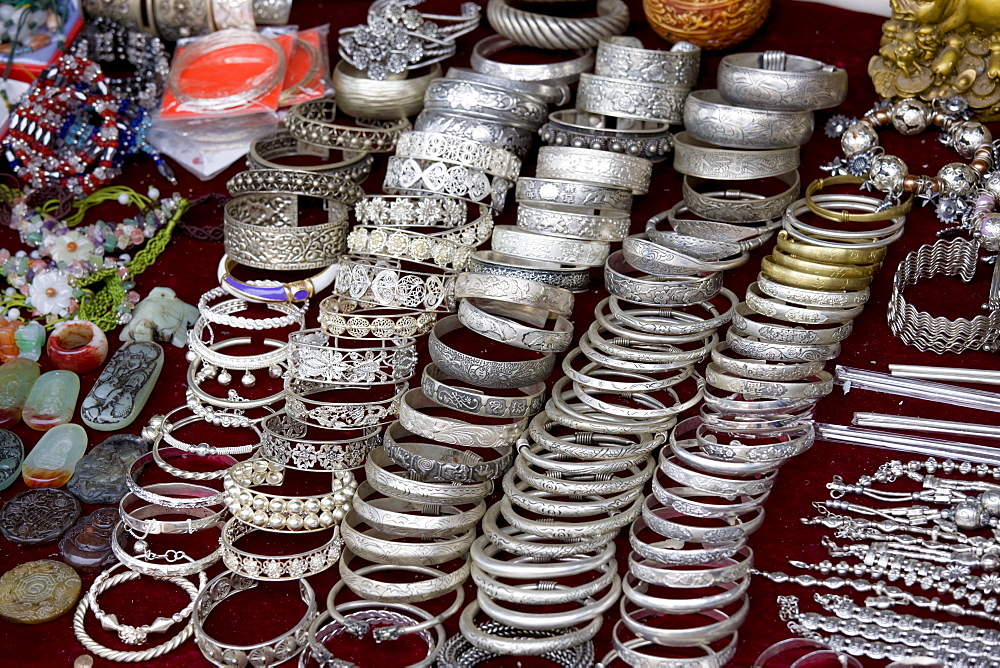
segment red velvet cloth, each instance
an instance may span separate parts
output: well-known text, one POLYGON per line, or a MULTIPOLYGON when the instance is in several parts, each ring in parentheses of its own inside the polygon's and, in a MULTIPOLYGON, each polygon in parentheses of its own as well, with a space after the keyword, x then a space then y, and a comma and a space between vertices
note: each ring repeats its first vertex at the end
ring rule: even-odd
MULTIPOLYGON (((841 66, 850 73, 850 92, 843 107, 817 114, 817 132, 802 152, 802 184, 823 175, 818 167, 839 154, 839 143, 824 136, 822 126, 833 112, 859 116, 876 100, 865 66, 879 44, 881 19, 815 4, 775 0, 771 16, 757 36, 737 48, 741 51, 783 50, 841 66)), ((766 505, 767 521, 752 539, 758 569, 788 571, 787 558, 818 561, 827 557, 818 542, 824 530, 803 526, 798 518, 812 514, 811 502, 827 498, 825 484, 836 474, 850 481, 896 455, 863 448, 820 443, 784 467, 766 505)), ((893 270, 906 253, 932 240, 939 226, 931 209, 916 208, 909 216, 906 235, 892 247, 873 287, 873 295, 836 363, 886 372, 888 363, 941 364, 966 367, 998 368, 997 358, 986 353, 939 356, 905 347, 889 333, 885 314, 893 270)), ((253 643, 274 637, 294 624, 304 612, 295 583, 265 584, 218 607, 207 627, 220 641, 253 643)), ((169 286, 188 302, 196 303, 200 294, 216 285, 215 268, 222 251, 221 245, 178 234, 157 263, 137 280, 139 293, 145 295, 155 285, 169 286)), ((16 625, 0 620, 1 666, 68 666, 85 651, 73 636, 71 614, 39 626, 16 625)), ((804 610, 817 610, 810 591, 791 585, 777 586, 757 577, 751 587, 752 610, 741 630, 738 653, 731 665, 746 667, 769 645, 791 635, 777 616, 776 595, 799 595, 804 610)), ((846 425, 856 410, 927 416, 997 424, 997 416, 939 404, 856 391, 845 397, 839 389, 819 405, 818 420, 846 425)), ((122 586, 101 597, 101 606, 129 624, 151 623, 157 616, 171 614, 186 604, 186 597, 173 585, 145 579, 122 586)), ((946 316, 975 315, 989 287, 988 269, 983 269, 969 286, 947 278, 913 290, 913 301, 946 316)), ((129 431, 137 434, 145 420, 184 403, 186 364, 183 350, 166 345, 166 365, 150 402, 129 431)), ((956 157, 936 141, 935 132, 903 139, 890 130, 881 134, 886 150, 903 158, 915 173, 932 173, 956 157)), ((301 0, 294 5, 292 20, 305 27, 329 21, 334 29, 362 22, 369 2, 358 0, 317 1, 301 0)), ((649 217, 681 199, 680 178, 665 162, 656 166, 650 194, 636 199, 632 228, 638 232, 649 217)), ((368 642, 342 655, 364 666, 402 666, 420 658, 420 642, 412 639, 380 646, 368 642)), ((59 558, 56 545, 26 549, 0 539, 0 572, 34 559, 59 558)), ((243 167, 237 164, 205 184, 176 167, 181 184, 175 189, 192 200, 210 193, 225 193, 224 182, 243 167)), ((313 537, 270 536, 247 539, 247 548, 294 553, 319 544, 313 537)), ((577 297, 574 321, 579 333, 591 322, 593 307, 606 293, 598 271, 590 291, 577 297)), ((146 160, 130 166, 120 181, 142 190, 153 184, 166 193, 171 190, 146 160)), ((180 667, 208 665, 192 641, 148 665, 180 667)), ((210 550, 214 535, 152 540, 153 549, 182 548, 200 557, 210 550)), ((741 295, 755 276, 768 244, 741 269, 726 274, 725 285, 741 295)), ((650 47, 667 47, 646 24, 639 0, 628 0, 634 14, 630 31, 650 47)), ((186 218, 191 225, 220 226, 221 211, 212 204, 200 204, 186 218)), ((484 19, 482 28, 460 40, 460 54, 445 65, 467 66, 470 45, 490 32, 484 19)), ((335 568, 311 579, 322 610, 328 590, 339 579, 335 568)), ((220 445, 236 443, 245 436, 192 430, 178 435, 185 440, 209 438, 220 445)), ((720 53, 705 53, 698 88, 712 88, 720 53)), ((596 641, 598 659, 610 649, 610 632, 619 615, 614 607, 596 641)), ((131 650, 115 641, 88 615, 87 630, 103 644, 131 650)), ((369 192, 379 192, 384 158, 378 157, 376 171, 364 185, 369 192)), ((505 658, 490 663, 497 666, 545 665, 544 660, 505 658)), ((29 450, 41 435, 20 425, 16 428, 29 450)), ((620 573, 627 573, 628 542, 618 538, 620 573)), ((427 2, 426 11, 456 11, 458 2, 427 2)), ((0 229, 0 241, 12 249, 19 248, 15 234, 0 229)), ((19 480, 0 496, 4 501, 26 486, 19 480)), ((514 223, 514 205, 510 205, 497 223, 514 223)), ((98 375, 95 371, 83 377, 82 392, 88 391, 98 375)), ((158 472, 147 469, 143 483, 162 479, 158 472)), ((457 616, 446 624, 449 634, 457 631, 457 616)), ((100 442, 106 435, 91 432, 91 446, 100 442)), ((305 492, 307 488, 290 479, 289 489, 305 492)), ((466 588, 467 602, 476 596, 471 581, 466 588)), ((94 576, 84 576, 84 588, 89 588, 94 576)), ((529 161, 522 173, 534 173, 529 161)), ((98 658, 94 665, 112 665, 98 658)), ((106 216, 128 215, 114 210, 106 216)), ((865 666, 882 664, 865 660, 865 666)), ((421 366, 428 360, 423 350, 421 366)))

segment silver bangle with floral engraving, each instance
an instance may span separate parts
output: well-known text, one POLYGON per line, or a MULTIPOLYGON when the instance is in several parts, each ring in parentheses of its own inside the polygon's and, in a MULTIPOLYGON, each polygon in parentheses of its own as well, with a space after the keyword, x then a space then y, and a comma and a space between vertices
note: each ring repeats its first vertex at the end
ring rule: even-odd
POLYGON ((755 337, 751 337, 741 330, 731 327, 726 334, 726 340, 731 350, 742 355, 768 361, 803 362, 835 359, 840 354, 841 348, 840 343, 807 345, 801 344, 786 344, 760 340, 755 337))
POLYGON ((676 125, 682 122, 685 100, 690 91, 690 87, 657 84, 597 75, 589 73, 581 73, 577 97, 577 108, 585 112, 620 118, 654 121, 660 121, 676 125))
POLYGON ((517 278, 487 274, 464 272, 455 279, 455 298, 476 298, 489 299, 541 309, 567 317, 573 312, 574 296, 567 290, 543 283, 517 278))
POLYGON ((718 146, 741 149, 779 149, 801 146, 809 140, 814 128, 813 112, 809 111, 781 111, 757 109, 732 105, 723 100, 717 89, 694 91, 688 96, 684 106, 683 123, 689 134, 696 139, 718 146))
POLYGON ((306 196, 329 200, 336 200, 351 206, 364 196, 364 192, 357 184, 339 175, 315 173, 296 169, 261 169, 240 172, 227 182, 226 188, 233 197, 248 194, 277 194, 306 196))
POLYGON ((683 174, 715 180, 730 181, 751 180, 776 176, 798 169, 800 162, 800 151, 798 145, 794 147, 752 151, 723 148, 704 142, 685 131, 674 135, 674 169, 683 174))
POLYGON ((665 277, 646 277, 638 278, 627 274, 635 271, 625 260, 623 253, 619 250, 609 256, 605 268, 605 281, 611 294, 627 301, 655 306, 684 305, 710 300, 716 296, 722 288, 722 273, 714 273, 704 277, 673 276, 665 277))
POLYGON ((604 264, 610 251, 610 242, 557 237, 531 232, 511 225, 499 225, 494 228, 492 247, 495 251, 529 259, 552 262, 568 265, 598 267, 604 264))
POLYGON ((706 382, 720 389, 742 395, 751 398, 757 397, 772 398, 821 398, 829 394, 833 388, 833 382, 832 375, 825 371, 819 371, 815 375, 819 380, 814 381, 792 382, 769 381, 736 377, 725 373, 713 363, 706 368, 706 382))
POLYGON ((736 268, 745 263, 748 258, 744 253, 727 260, 703 260, 695 256, 689 255, 650 240, 646 235, 634 235, 623 240, 622 253, 626 262, 637 270, 656 276, 686 275, 719 272, 736 268))
POLYGON ((759 323, 760 314, 750 308, 748 304, 744 303, 739 305, 732 319, 733 325, 747 334, 761 339, 780 343, 803 344, 826 344, 837 343, 847 338, 853 330, 853 322, 841 323, 834 323, 834 326, 820 329, 809 329, 801 325, 792 326, 775 323, 759 323))
POLYGON ((424 367, 421 386, 424 394, 442 406, 464 413, 489 417, 503 418, 507 417, 516 418, 533 416, 541 410, 544 402, 545 390, 544 383, 538 383, 516 389, 523 394, 511 396, 497 396, 484 394, 481 389, 474 387, 468 388, 446 382, 453 379, 431 362, 424 367))
POLYGON ((589 209, 562 206, 558 207, 546 205, 542 206, 523 203, 517 209, 517 227, 533 232, 567 238, 595 241, 620 241, 628 235, 631 221, 627 214, 611 211, 603 211, 596 215, 591 214, 589 209))
POLYGON ((502 121, 510 125, 519 125, 534 131, 544 123, 548 110, 547 104, 537 96, 511 91, 502 87, 479 82, 448 78, 435 80, 428 88, 424 100, 425 109, 433 111, 441 110, 448 111, 460 110, 470 116, 502 121))
POLYGON ((402 467, 432 481, 472 483, 498 479, 508 469, 514 457, 514 451, 512 447, 493 448, 494 453, 498 455, 495 459, 485 460, 478 454, 467 449, 461 450, 441 445, 424 443, 412 443, 401 440, 411 435, 398 421, 388 427, 384 440, 385 451, 393 461, 402 467))
POLYGON ((437 317, 437 313, 398 307, 369 307, 359 304, 353 300, 338 296, 329 296, 320 303, 318 321, 322 330, 331 336, 347 336, 357 339, 396 339, 411 338, 428 333, 437 317))
POLYGON ((565 317, 543 309, 476 298, 468 298, 460 301, 457 315, 465 327, 485 337, 513 346, 539 352, 564 352, 573 344, 573 323, 565 317), (555 321, 552 329, 546 329, 546 324, 551 318, 555 321))
MULTIPOLYGON (((424 514, 423 505, 383 496, 372 498, 377 492, 367 483, 362 483, 355 496, 353 503, 355 513, 369 526, 384 532, 400 536, 426 538, 441 538, 463 534, 476 526, 487 508, 484 500, 472 506, 441 506, 436 514, 430 515, 424 514)), ((413 448, 418 447, 414 444, 406 444, 413 448)))
POLYGON ((675 43, 668 51, 643 48, 641 40, 634 37, 620 36, 611 36, 602 39, 598 46, 594 72, 598 75, 620 79, 632 79, 647 83, 691 88, 696 83, 700 64, 701 49, 692 43, 683 41, 675 43))
POLYGON ((407 430, 419 436, 441 443, 472 448, 507 447, 513 445, 527 427, 528 417, 521 418, 514 422, 498 425, 469 423, 455 418, 429 415, 419 410, 423 408, 437 408, 437 404, 423 394, 421 388, 414 388, 405 393, 400 403, 399 422, 407 430))
POLYGON ((761 109, 792 111, 813 111, 837 106, 843 102, 847 94, 848 76, 844 69, 815 60, 778 51, 729 54, 720 61, 718 69, 718 89, 723 98, 732 104, 761 109))
POLYGON ((527 259, 501 253, 491 250, 473 252, 466 264, 466 272, 522 279, 547 284, 574 292, 578 292, 588 289, 590 281, 590 268, 585 266, 565 266, 555 263, 527 259))
POLYGON ((731 190, 702 193, 697 190, 697 186, 706 179, 694 176, 686 175, 683 180, 684 202, 692 213, 713 221, 738 223, 753 222, 768 222, 783 215, 788 206, 798 197, 800 186, 800 174, 795 170, 775 177, 789 186, 784 192, 766 197, 736 190, 731 190))
POLYGON ((526 157, 531 148, 534 134, 529 128, 521 126, 512 126, 501 120, 467 116, 459 110, 450 111, 437 109, 422 111, 415 121, 413 129, 417 131, 440 133, 466 140, 478 141, 486 143, 513 154, 522 159, 526 157))
POLYGON ((374 489, 383 495, 417 503, 436 505, 448 505, 477 504, 492 492, 493 484, 490 480, 464 484, 431 482, 411 479, 408 472, 398 473, 387 471, 386 467, 397 465, 382 448, 377 448, 370 454, 365 468, 367 480, 374 489))
POLYGON ((546 380, 554 367, 555 357, 553 353, 547 353, 538 358, 520 361, 503 361, 485 360, 459 351, 441 342, 441 338, 449 332, 464 328, 456 316, 450 316, 437 323, 431 333, 428 346, 431 357, 440 370, 449 375, 472 385, 494 389, 511 389, 531 385, 546 380))
POLYGON ((726 354, 729 348, 728 343, 722 342, 713 349, 711 355, 713 362, 720 371, 749 379, 765 381, 793 381, 811 377, 817 375, 825 366, 824 361, 815 361, 790 364, 769 362, 752 358, 735 358, 726 354))
POLYGON ((652 170, 652 163, 644 158, 611 152, 563 146, 547 146, 539 148, 536 170, 536 179, 567 179, 614 188, 629 189, 635 194, 644 194, 648 191, 652 170))

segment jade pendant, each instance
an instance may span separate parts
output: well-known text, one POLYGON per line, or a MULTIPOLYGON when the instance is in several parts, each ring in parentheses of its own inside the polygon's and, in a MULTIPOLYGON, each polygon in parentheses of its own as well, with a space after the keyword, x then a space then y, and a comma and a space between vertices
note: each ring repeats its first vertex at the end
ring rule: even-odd
POLYGON ((54 370, 41 375, 35 382, 25 403, 22 413, 22 418, 27 425, 36 430, 44 431, 68 422, 72 419, 80 388, 80 379, 76 373, 64 370, 54 370))
POLYGON ((66 484, 72 476, 79 461, 86 451, 88 440, 86 432, 81 426, 74 424, 62 424, 52 428, 38 441, 25 458, 22 469, 22 476, 28 487, 60 487, 66 484))
POLYGON ((40 368, 37 362, 22 358, 17 358, 0 365, 0 428, 14 425, 21 419, 22 411, 28 396, 40 373, 40 368))

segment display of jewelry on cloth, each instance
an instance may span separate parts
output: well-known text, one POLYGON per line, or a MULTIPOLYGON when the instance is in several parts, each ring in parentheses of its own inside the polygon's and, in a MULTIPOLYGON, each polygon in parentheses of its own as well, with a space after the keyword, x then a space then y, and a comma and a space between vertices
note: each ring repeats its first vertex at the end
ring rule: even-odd
POLYGON ((991 133, 982 123, 970 119, 971 113, 965 100, 959 96, 927 102, 907 98, 896 102, 884 101, 877 104, 858 121, 835 115, 826 126, 827 135, 841 140, 844 158, 838 157, 823 168, 835 175, 851 175, 866 178, 864 187, 886 193, 886 208, 899 202, 904 195, 917 196, 923 204, 934 203, 939 221, 951 225, 960 222, 964 213, 971 208, 975 191, 981 180, 998 163, 991 133), (888 124, 905 136, 919 135, 932 125, 940 127, 939 141, 952 148, 970 163, 952 162, 942 167, 935 176, 911 174, 905 162, 896 156, 887 154, 879 144, 877 129, 888 124))
POLYGON ((151 122, 148 109, 128 97, 120 97, 112 90, 115 80, 109 81, 98 63, 83 56, 67 54, 41 74, 10 116, 8 133, 2 143, 6 159, 12 170, 32 189, 55 185, 82 197, 108 183, 119 174, 127 159, 142 152, 150 154, 163 176, 174 182, 173 174, 159 155, 146 140, 151 122))
POLYGON ((60 203, 56 200, 38 202, 40 196, 23 194, 4 188, 4 199, 9 210, 8 226, 18 231, 21 239, 33 251, 0 249, 0 273, 10 286, 0 298, 0 308, 6 309, 9 317, 37 318, 48 325, 73 316, 89 320, 106 331, 128 321, 139 296, 133 289, 135 276, 146 270, 164 249, 181 217, 188 208, 188 202, 178 195, 162 198, 154 187, 144 196, 128 187, 114 186, 97 191, 72 205, 73 213, 63 220, 52 215, 60 203), (85 226, 81 224, 88 210, 97 205, 112 201, 135 207, 138 213, 117 223, 99 221, 85 226), (138 246, 144 246, 134 257, 127 252, 138 246))
POLYGON ((799 613, 793 597, 779 597, 782 617, 794 633, 823 641, 852 655, 896 659, 917 651, 955 666, 996 665, 989 639, 997 632, 885 611, 896 606, 909 606, 1000 624, 1000 597, 1000 487, 1000 467, 932 457, 925 460, 889 461, 851 484, 836 475, 827 486, 833 499, 813 504, 820 514, 801 522, 833 529, 835 538, 857 541, 843 545, 826 536, 821 541, 834 559, 813 563, 790 559, 791 566, 818 573, 793 575, 777 572, 756 572, 775 582, 831 589, 848 588, 871 594, 860 607, 847 596, 816 595, 815 600, 838 617, 828 619, 814 613, 799 613), (994 659, 986 663, 972 662, 974 657, 994 659), (931 594, 926 596, 913 592, 916 587, 931 594), (963 642, 949 642, 948 638, 961 638, 963 642), (843 624, 844 619, 862 623, 843 624), (870 642, 860 644, 858 635, 870 642), (832 634, 822 638, 820 630, 832 634))

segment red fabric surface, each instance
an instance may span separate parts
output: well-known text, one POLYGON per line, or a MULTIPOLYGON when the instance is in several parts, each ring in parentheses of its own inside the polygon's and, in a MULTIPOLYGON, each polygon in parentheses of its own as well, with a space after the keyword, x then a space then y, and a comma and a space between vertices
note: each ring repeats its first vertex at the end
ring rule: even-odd
MULTIPOLYGON (((802 184, 822 175, 818 167, 839 154, 839 143, 822 135, 822 125, 833 112, 860 116, 876 99, 865 69, 879 42, 881 19, 813 4, 775 0, 770 18, 755 38, 737 48, 741 51, 783 50, 845 67, 850 75, 850 92, 843 107, 817 114, 817 133, 802 152, 802 184)), ((801 525, 799 518, 812 513, 811 503, 826 497, 825 483, 836 473, 851 481, 894 456, 889 452, 821 443, 785 466, 767 503, 767 522, 751 539, 759 569, 787 571, 788 557, 817 561, 826 557, 819 543, 823 530, 801 525)), ((888 332, 885 315, 892 273, 905 253, 933 240, 938 226, 931 209, 915 209, 909 216, 906 235, 890 249, 865 311, 855 322, 855 332, 845 343, 837 363, 885 372, 889 363, 939 364, 997 369, 997 357, 984 354, 938 356, 904 347, 888 332)), ((274 637, 294 624, 304 611, 294 583, 266 584, 219 606, 209 620, 208 631, 224 642, 253 643, 274 637)), ((154 266, 139 278, 137 290, 144 296, 155 285, 171 286, 186 301, 195 303, 201 293, 216 285, 215 268, 222 251, 221 244, 201 241, 179 234, 154 266)), ((0 622, 1 666, 67 666, 85 652, 73 635, 70 613, 57 620, 37 627, 0 622)), ((776 595, 800 595, 803 609, 816 610, 810 591, 791 585, 776 586, 759 578, 751 585, 752 610, 740 633, 739 651, 731 665, 746 667, 769 645, 791 635, 777 617, 776 595)), ((846 425, 856 410, 937 417, 997 424, 997 416, 933 403, 856 391, 845 397, 839 389, 819 405, 818 420, 846 425)), ((149 623, 184 606, 187 598, 174 586, 146 579, 114 589, 101 599, 102 607, 130 625, 149 623)), ((913 301, 940 314, 974 316, 987 293, 989 273, 984 268, 969 286, 945 278, 913 291, 913 301)), ((886 150, 903 158, 915 173, 934 173, 942 165, 956 159, 931 133, 907 139, 886 130, 881 137, 886 150)), ((184 403, 186 363, 183 350, 167 346, 165 368, 147 408, 128 431, 137 433, 146 419, 184 403)), ((294 7, 292 19, 305 28, 328 20, 334 29, 362 22, 368 1, 350 0, 319 2, 300 0, 294 7)), ((636 199, 633 229, 641 230, 645 220, 681 198, 680 179, 665 163, 656 166, 650 195, 636 199)), ((362 666, 402 666, 419 658, 419 642, 411 640, 379 646, 368 641, 342 654, 362 666)), ((0 538, 0 572, 34 559, 59 558, 56 545, 24 550, 0 538)), ((225 181, 242 168, 238 164, 205 184, 178 168, 179 192, 192 199, 211 193, 223 193, 225 181)), ((270 535, 246 540, 247 548, 294 553, 315 545, 311 538, 270 535)), ((594 306, 606 293, 598 271, 590 291, 577 297, 574 319, 578 333, 590 323, 594 306)), ((170 192, 147 160, 129 167, 121 182, 144 191, 149 184, 170 192)), ((151 540, 153 549, 180 548, 200 556, 210 551, 214 535, 151 540)), ((149 666, 208 666, 192 641, 149 666)), ((755 276, 768 244, 744 267, 725 276, 725 285, 741 295, 755 276)), ((638 0, 628 0, 634 14, 630 31, 651 47, 666 47, 646 24, 638 0)), ((186 216, 189 224, 214 227, 221 224, 221 210, 205 203, 186 216)), ((470 45, 490 32, 484 19, 482 28, 460 40, 460 54, 445 65, 467 66, 470 45)), ((191 430, 180 433, 182 439, 208 439, 219 445, 238 443, 242 435, 191 430)), ((338 577, 335 569, 310 579, 322 609, 326 594, 338 577)), ((698 88, 712 88, 720 53, 706 53, 698 88)), ((610 634, 618 609, 609 612, 596 644, 598 659, 610 649, 610 634)), ((89 615, 87 629, 97 640, 111 647, 129 649, 111 639, 89 615)), ((369 192, 379 192, 384 158, 378 158, 375 172, 364 185, 369 192)), ((497 666, 546 665, 540 660, 504 658, 490 663, 497 666)), ((420 7, 424 11, 456 10, 458 2, 434 1, 420 7)), ((21 424, 16 429, 30 449, 41 436, 21 424)), ((628 542, 618 539, 620 572, 627 572, 628 542)), ((0 242, 17 249, 16 234, 0 229, 0 242)), ((19 480, 0 496, 5 501, 26 486, 19 480)), ((81 396, 89 390, 98 373, 84 375, 81 396)), ((497 223, 514 223, 514 208, 511 204, 497 223)), ((142 483, 162 480, 158 471, 147 469, 142 483)), ((261 396, 274 385, 262 383, 252 396, 261 396)), ((450 634, 457 631, 457 617, 446 625, 450 634)), ((466 587, 467 601, 476 596, 471 582, 466 587)), ((91 432, 92 447, 106 436, 91 432)), ((522 173, 534 173, 530 160, 522 173)), ((84 575, 85 590, 94 578, 84 575)), ((112 665, 98 658, 94 665, 112 665)), ((428 360, 423 349, 420 366, 428 360)))

